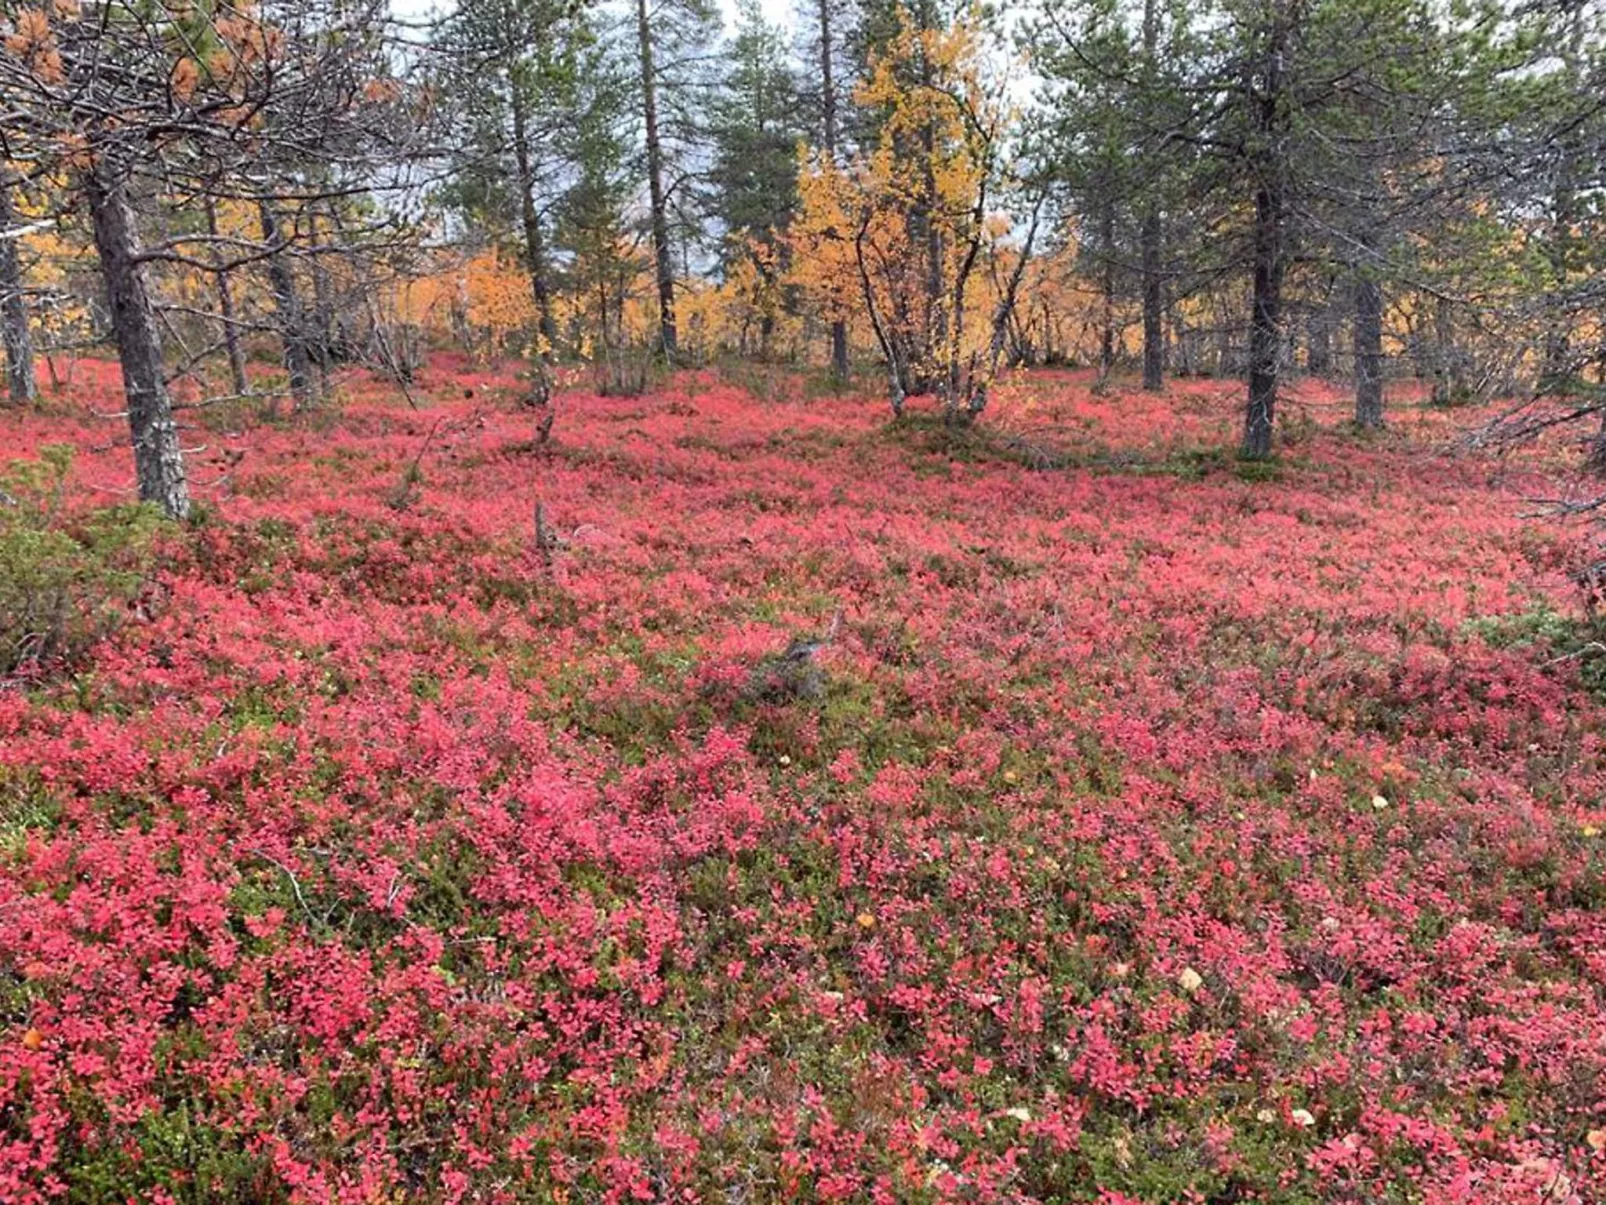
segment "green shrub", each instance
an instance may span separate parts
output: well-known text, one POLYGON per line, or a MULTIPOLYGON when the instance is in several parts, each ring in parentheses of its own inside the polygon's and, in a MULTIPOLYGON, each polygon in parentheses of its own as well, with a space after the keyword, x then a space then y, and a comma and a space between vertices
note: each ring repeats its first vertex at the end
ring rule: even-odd
POLYGON ((1598 699, 1606 700, 1606 616, 1564 614, 1545 601, 1522 611, 1471 619, 1464 626, 1465 632, 1479 637, 1491 647, 1536 649, 1546 667, 1576 664, 1579 684, 1598 699))
POLYGON ((61 444, 41 447, 38 461, 17 461, 0 468, 0 676, 23 670, 71 664, 123 622, 149 590, 154 566, 154 541, 163 521, 154 506, 125 505, 73 513, 64 504, 73 450, 61 444))

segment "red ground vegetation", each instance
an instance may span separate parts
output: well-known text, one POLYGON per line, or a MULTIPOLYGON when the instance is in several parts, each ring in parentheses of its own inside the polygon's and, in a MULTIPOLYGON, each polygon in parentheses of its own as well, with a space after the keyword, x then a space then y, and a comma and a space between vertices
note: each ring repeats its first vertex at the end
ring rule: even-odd
MULTIPOLYGON (((1569 610, 1570 535, 1521 520, 1510 466, 1435 452, 1452 419, 1411 409, 1374 442, 1338 429, 1339 395, 1309 386, 1297 441, 1270 472, 1227 457, 1237 390, 1213 381, 1093 398, 1082 377, 1040 376, 1002 390, 985 428, 963 439, 917 421, 892 430, 878 404, 778 388, 770 401, 694 375, 642 399, 564 395, 553 444, 533 446, 513 376, 436 363, 418 413, 372 387, 327 416, 231 432, 218 414, 190 440, 208 514, 166 543, 160 603, 96 649, 87 666, 0 693, 0 1199, 164 1200, 1591 1201, 1606 1195, 1606 790, 1599 707, 1545 637, 1569 610), (830 633, 805 691, 773 659, 795 636, 830 633)), ((78 398, 15 424, 14 448, 73 442, 85 487, 122 485, 128 453, 86 408, 107 395, 86 367, 78 398)))

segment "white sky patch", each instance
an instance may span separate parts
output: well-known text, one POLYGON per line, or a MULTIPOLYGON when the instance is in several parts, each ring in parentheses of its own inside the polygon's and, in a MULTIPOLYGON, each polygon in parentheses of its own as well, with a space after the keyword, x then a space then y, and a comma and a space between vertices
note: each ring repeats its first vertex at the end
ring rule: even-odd
MULTIPOLYGON (((796 20, 796 6, 793 0, 760 0, 760 9, 767 21, 789 31, 795 28, 796 20)), ((737 25, 739 8, 737 0, 720 0, 720 5, 727 34, 733 33, 737 25)))
MULTIPOLYGON (((396 17, 406 22, 420 21, 443 14, 452 8, 451 0, 391 0, 391 10, 396 17)), ((760 9, 767 21, 789 31, 796 27, 796 0, 760 0, 760 9)), ((726 34, 731 35, 736 28, 740 5, 738 0, 718 0, 726 34)))

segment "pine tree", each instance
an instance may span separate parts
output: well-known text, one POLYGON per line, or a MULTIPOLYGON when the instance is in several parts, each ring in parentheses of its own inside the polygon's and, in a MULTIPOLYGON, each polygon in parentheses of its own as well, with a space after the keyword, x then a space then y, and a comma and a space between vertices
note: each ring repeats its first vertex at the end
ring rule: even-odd
MULTIPOLYGON (((1157 55, 1159 11, 1148 3, 1135 37, 1122 4, 1068 5, 1049 0, 1039 31, 1051 49, 1040 59, 1068 131, 1063 162, 1085 212, 1095 217, 1093 242, 1105 264, 1105 294, 1115 292, 1111 260, 1119 264, 1121 197, 1142 197, 1139 263, 1154 265, 1152 196, 1166 194, 1149 173, 1147 147, 1181 148, 1189 190, 1213 233, 1191 270, 1205 278, 1248 277, 1247 350, 1243 453, 1252 457, 1270 456, 1279 384, 1289 361, 1290 290, 1303 282, 1293 269, 1323 266, 1305 274, 1325 294, 1333 265, 1349 273, 1357 307, 1358 417, 1365 424, 1381 421, 1383 292, 1396 241, 1466 187, 1460 175, 1432 186, 1418 181, 1420 165, 1448 152, 1436 136, 1443 96, 1484 60, 1455 54, 1456 42, 1487 24, 1437 13, 1421 0, 1222 0, 1212 6, 1190 5, 1186 22, 1174 8, 1166 23, 1185 35, 1173 51, 1157 55)), ((1151 272, 1144 290, 1146 334, 1156 332, 1151 272)), ((1146 356, 1146 376, 1152 384, 1155 357, 1146 356)))
POLYGON ((679 350, 675 300, 676 281, 674 231, 679 224, 683 238, 692 224, 684 219, 687 207, 681 208, 682 221, 676 222, 675 192, 687 177, 675 175, 688 143, 700 141, 700 108, 697 97, 705 74, 704 52, 712 38, 716 19, 707 0, 667 0, 657 5, 635 0, 635 28, 639 97, 649 201, 649 226, 652 244, 659 315, 659 349, 666 358, 673 359, 679 350))
POLYGON ((1043 159, 1068 191, 1079 230, 1082 270, 1099 292, 1098 358, 1101 375, 1107 375, 1117 358, 1127 301, 1136 300, 1141 306, 1143 385, 1151 391, 1163 387, 1167 286, 1180 276, 1166 249, 1167 210, 1176 214, 1190 192, 1191 147, 1184 140, 1189 114, 1184 74, 1197 51, 1189 16, 1192 6, 1147 0, 1137 9, 1113 0, 1072 5, 1050 3, 1026 32, 1042 81, 1038 139, 1043 159))
POLYGON ((709 177, 714 212, 726 235, 721 264, 727 275, 745 271, 755 280, 761 317, 760 350, 767 354, 785 268, 785 234, 797 206, 798 144, 804 135, 797 88, 780 32, 765 22, 755 3, 744 4, 728 58, 730 69, 711 115, 712 166, 709 177))
MULTIPOLYGON (((643 269, 624 215, 635 186, 624 117, 634 102, 637 85, 629 70, 601 43, 590 54, 580 77, 581 99, 565 146, 575 176, 555 208, 555 241, 568 260, 566 280, 577 322, 570 340, 615 374, 622 373, 626 338, 624 311, 634 280, 643 269)), ((620 388, 623 380, 604 381, 605 387, 620 388)))
POLYGON ((573 172, 572 142, 576 113, 582 112, 587 72, 598 67, 597 38, 588 9, 569 0, 464 0, 437 31, 436 44, 443 53, 438 89, 450 98, 448 130, 455 170, 442 200, 472 221, 477 231, 495 239, 512 238, 525 269, 537 318, 539 355, 552 356, 558 336, 553 299, 555 271, 550 243, 551 214, 573 172))

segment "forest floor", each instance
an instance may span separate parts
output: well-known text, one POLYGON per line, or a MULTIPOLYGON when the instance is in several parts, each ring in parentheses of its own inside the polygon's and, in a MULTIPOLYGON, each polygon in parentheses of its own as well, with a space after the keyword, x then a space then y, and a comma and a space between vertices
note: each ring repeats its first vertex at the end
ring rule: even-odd
MULTIPOLYGON (((0 1199, 251 1201, 1598 1201, 1606 1197, 1606 712, 1585 688, 1596 650, 1570 646, 1580 534, 1522 517, 1550 461, 1447 452, 1474 414, 1402 406, 1379 438, 1346 431, 1341 393, 1301 384, 1275 466, 1236 462, 1239 387, 1229 382, 1178 382, 1162 399, 1048 372, 1003 386, 982 430, 962 438, 920 418, 892 428, 882 405, 754 375, 759 394, 693 374, 646 398, 563 395, 551 444, 536 445, 515 375, 439 360, 423 379, 418 410, 371 386, 321 416, 236 429, 219 413, 187 436, 204 515, 164 544, 158 591, 75 671, 0 691, 0 1199), (812 656, 778 657, 799 636, 820 639, 812 656)), ((88 370, 44 415, 6 419, 17 454, 62 440, 80 447, 73 478, 95 502, 130 477, 105 379, 88 370)))

